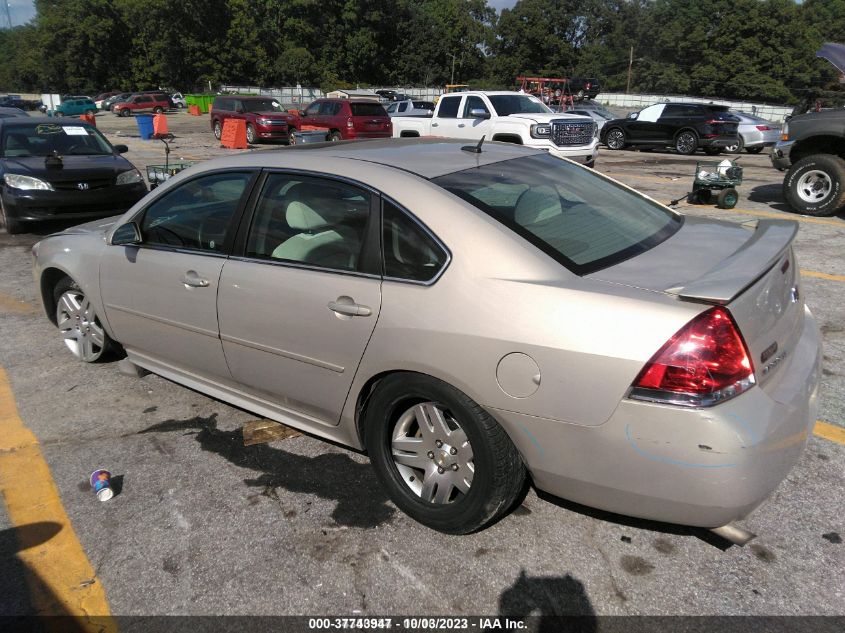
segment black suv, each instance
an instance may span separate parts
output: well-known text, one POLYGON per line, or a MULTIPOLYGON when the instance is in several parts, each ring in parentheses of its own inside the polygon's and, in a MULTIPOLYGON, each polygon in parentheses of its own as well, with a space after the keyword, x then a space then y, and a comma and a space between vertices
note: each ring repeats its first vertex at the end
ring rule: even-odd
POLYGON ((679 154, 690 155, 700 148, 708 155, 720 154, 724 148, 738 143, 738 118, 728 112, 728 106, 694 103, 659 103, 647 107, 640 111, 629 114, 627 118, 608 121, 601 130, 600 141, 612 150, 620 150, 630 146, 642 148, 674 147, 679 154))

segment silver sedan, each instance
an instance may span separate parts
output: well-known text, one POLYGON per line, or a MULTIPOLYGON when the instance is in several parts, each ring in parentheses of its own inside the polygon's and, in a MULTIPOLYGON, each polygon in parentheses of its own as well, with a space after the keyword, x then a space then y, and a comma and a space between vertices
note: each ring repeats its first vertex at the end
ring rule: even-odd
POLYGON ((35 276, 47 315, 72 353, 85 362, 126 354, 125 362, 319 437, 367 451, 379 477, 397 506, 426 526, 452 534, 480 529, 509 511, 529 483, 554 495, 613 512, 730 532, 731 522, 748 514, 772 492, 800 456, 815 418, 821 353, 819 330, 804 300, 792 246, 797 224, 764 219, 754 228, 708 219, 685 217, 602 175, 545 153, 510 144, 398 139, 247 153, 205 162, 178 174, 121 217, 51 235, 34 246, 35 276))
POLYGON ((766 147, 774 146, 780 138, 782 125, 744 112, 731 111, 731 114, 739 119, 738 130, 739 142, 731 146, 726 147, 725 151, 733 153, 742 153, 743 150, 751 154, 760 153, 766 147))

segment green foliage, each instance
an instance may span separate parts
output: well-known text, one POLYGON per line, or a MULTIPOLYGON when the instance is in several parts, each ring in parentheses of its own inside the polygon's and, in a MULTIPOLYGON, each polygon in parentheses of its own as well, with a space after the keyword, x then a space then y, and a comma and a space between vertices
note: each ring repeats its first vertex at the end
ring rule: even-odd
POLYGON ((842 94, 837 72, 826 62, 815 58, 815 50, 825 41, 845 42, 845 0, 597 0, 521 0, 498 16, 485 0, 125 0, 35 0, 37 18, 29 25, 0 32, 0 90, 93 93, 109 89, 177 88, 187 91, 223 83, 249 85, 318 85, 327 89, 360 85, 442 85, 454 81, 480 87, 511 87, 519 74, 599 77, 606 91, 624 91, 629 83, 629 60, 633 49, 630 90, 797 103, 818 94, 842 94))

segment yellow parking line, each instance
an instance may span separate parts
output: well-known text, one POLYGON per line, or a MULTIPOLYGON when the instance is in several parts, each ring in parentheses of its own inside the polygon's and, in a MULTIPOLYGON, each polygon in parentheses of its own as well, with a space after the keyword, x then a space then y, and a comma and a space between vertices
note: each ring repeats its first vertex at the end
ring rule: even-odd
MULTIPOLYGON (((24 424, 19 416, 6 372, 0 367, 0 486, 8 517, 16 531, 20 546, 17 558, 23 565, 32 600, 38 615, 73 616, 78 629, 88 632, 117 632, 117 626, 112 618, 105 591, 86 555, 61 502, 59 493, 35 436, 24 424)), ((98 503, 92 492, 91 503, 98 503)))
POLYGON ((803 269, 800 271, 802 276, 807 277, 811 277, 833 281, 841 282, 845 282, 845 275, 836 275, 814 271, 806 270, 803 269))
POLYGON ((825 422, 819 419, 814 426, 814 435, 818 436, 837 443, 845 445, 845 428, 825 422))

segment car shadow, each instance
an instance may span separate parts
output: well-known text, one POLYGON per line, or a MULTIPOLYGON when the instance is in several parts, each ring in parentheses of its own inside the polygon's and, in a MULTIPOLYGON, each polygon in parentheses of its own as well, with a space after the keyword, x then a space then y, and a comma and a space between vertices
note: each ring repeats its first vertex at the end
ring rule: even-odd
POLYGON ((346 454, 325 453, 312 457, 301 456, 266 444, 244 446, 242 430, 224 431, 217 428, 216 413, 208 417, 197 417, 186 420, 166 420, 142 430, 138 434, 181 432, 195 433, 194 438, 203 450, 218 455, 235 465, 258 473, 257 477, 243 480, 247 487, 259 489, 261 495, 277 499, 276 488, 282 488, 290 492, 315 495, 322 499, 333 501, 337 504, 331 515, 337 525, 360 528, 374 528, 391 520, 397 510, 389 503, 369 463, 357 463, 346 454))
POLYGON ((543 491, 535 489, 538 497, 549 503, 570 511, 599 520, 629 527, 655 532, 684 536, 693 536, 723 551, 729 549, 733 544, 707 529, 655 521, 622 515, 590 507, 571 501, 556 497, 543 491))
POLYGON ((522 569, 515 583, 502 592, 499 597, 498 612, 501 617, 523 619, 528 618, 528 629, 537 633, 557 633, 561 631, 571 631, 577 633, 595 633, 598 629, 596 614, 586 593, 583 583, 568 574, 561 576, 528 576, 522 569))

